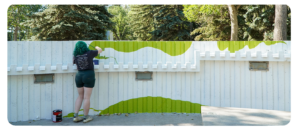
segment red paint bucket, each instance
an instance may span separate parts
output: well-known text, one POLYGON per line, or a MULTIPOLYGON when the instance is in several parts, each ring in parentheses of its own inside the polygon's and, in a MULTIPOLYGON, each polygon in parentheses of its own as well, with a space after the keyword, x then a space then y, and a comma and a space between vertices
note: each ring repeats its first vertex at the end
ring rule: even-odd
POLYGON ((53 111, 53 115, 52 116, 53 118, 52 119, 54 123, 59 122, 63 121, 62 120, 62 110, 58 109, 54 110, 53 111))

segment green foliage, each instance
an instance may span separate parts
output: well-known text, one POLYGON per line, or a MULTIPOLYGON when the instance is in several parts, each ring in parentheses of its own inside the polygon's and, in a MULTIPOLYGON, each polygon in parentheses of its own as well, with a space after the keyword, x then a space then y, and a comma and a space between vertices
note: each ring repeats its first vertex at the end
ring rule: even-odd
POLYGON ((153 5, 153 10, 154 14, 153 15, 155 20, 154 23, 154 31, 153 31, 149 33, 153 35, 153 40, 172 41, 180 41, 184 40, 186 41, 190 40, 190 30, 194 28, 190 28, 192 23, 187 20, 183 13, 183 6, 181 5, 153 5))
POLYGON ((30 16, 30 20, 28 20, 23 24, 30 27, 36 32, 36 35, 32 37, 32 40, 102 40, 106 39, 106 30, 112 29, 113 23, 110 19, 112 16, 106 9, 104 5, 50 5, 47 9, 42 12, 34 14, 30 16))
POLYGON ((190 34, 195 36, 194 40, 198 41, 199 40, 211 41, 230 40, 230 34, 231 29, 230 24, 230 17, 228 13, 228 10, 226 5, 184 5, 184 13, 190 21, 195 21, 195 22, 200 24, 200 27, 196 28, 190 34))
POLYGON ((115 23, 115 24, 112 29, 113 35, 114 33, 115 40, 133 40, 137 39, 133 37, 132 29, 129 25, 129 22, 130 18, 128 14, 129 10, 129 7, 127 6, 123 7, 115 5, 113 6, 111 6, 108 8, 108 12, 112 14, 113 16, 111 19, 111 21, 115 23))
MULTIPOLYGON (((26 37, 28 38, 29 37, 33 34, 32 33, 30 30, 30 28, 23 25, 21 23, 27 20, 28 18, 27 16, 43 10, 45 9, 45 6, 39 5, 10 5, 7 11, 7 29, 14 32, 18 37, 13 37, 16 39, 21 39, 21 40, 26 37), (15 32, 14 30, 15 28, 15 32), (19 33, 20 32, 22 33, 19 33)), ((9 35, 9 39, 7 40, 13 40, 12 37, 13 34, 10 33, 9 35)))
POLYGON ((130 6, 129 17, 130 17, 129 24, 132 29, 133 35, 135 37, 140 41, 148 41, 152 39, 152 35, 148 32, 150 32, 154 30, 154 26, 153 7, 152 5, 132 5, 130 6))
MULTIPOLYGON (((201 24, 201 26, 193 31, 190 35, 196 35, 195 40, 209 40, 211 41, 230 40, 231 26, 227 5, 184 5, 184 13, 189 21, 194 21, 201 24)), ((238 10, 238 28, 239 26, 238 33, 238 39, 244 41, 269 40, 273 40, 274 23, 275 13, 275 5, 242 5, 238 10)), ((288 9, 287 30, 288 40, 290 40, 291 24, 291 13, 289 7, 288 9)))

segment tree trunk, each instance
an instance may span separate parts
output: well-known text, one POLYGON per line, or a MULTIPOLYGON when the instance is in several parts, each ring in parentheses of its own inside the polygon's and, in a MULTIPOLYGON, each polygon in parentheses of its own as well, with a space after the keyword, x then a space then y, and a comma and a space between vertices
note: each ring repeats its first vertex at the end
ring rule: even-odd
POLYGON ((19 28, 20 27, 16 26, 14 32, 14 37, 13 41, 17 41, 18 33, 19 28))
POLYGON ((287 40, 287 23, 286 25, 287 17, 287 5, 275 5, 275 25, 274 29, 273 40, 276 41, 287 40))
POLYGON ((237 7, 234 5, 228 5, 229 12, 230 16, 231 24, 231 36, 230 40, 233 41, 238 41, 238 21, 237 17, 238 11, 238 7, 237 7))

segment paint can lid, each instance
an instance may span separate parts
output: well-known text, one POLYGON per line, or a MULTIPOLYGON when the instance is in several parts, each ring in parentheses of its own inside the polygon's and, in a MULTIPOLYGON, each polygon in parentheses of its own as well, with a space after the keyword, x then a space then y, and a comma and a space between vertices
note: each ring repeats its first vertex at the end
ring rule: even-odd
POLYGON ((62 110, 60 109, 57 109, 53 110, 53 112, 62 112, 62 110))

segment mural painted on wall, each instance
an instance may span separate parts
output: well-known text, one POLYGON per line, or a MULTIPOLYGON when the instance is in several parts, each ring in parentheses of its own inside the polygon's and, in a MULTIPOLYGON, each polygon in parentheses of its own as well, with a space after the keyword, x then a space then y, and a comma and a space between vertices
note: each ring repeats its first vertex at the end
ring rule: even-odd
POLYGON ((263 43, 268 46, 273 45, 277 43, 282 43, 287 44, 283 41, 219 41, 217 42, 219 50, 223 51, 223 49, 224 51, 227 47, 229 52, 230 50, 230 53, 233 53, 242 49, 246 46, 248 46, 250 50, 251 49, 252 49, 256 47, 260 44, 263 43))
MULTIPOLYGON (((91 50, 95 50, 94 46, 97 46, 101 47, 104 52, 106 48, 110 48, 116 51, 121 52, 128 53, 135 52, 146 47, 151 47, 151 48, 159 50, 168 55, 172 57, 180 56, 181 55, 185 54, 192 45, 193 44, 201 43, 203 42, 193 41, 195 42, 189 41, 94 41, 89 44, 89 49, 91 50)), ((268 46, 274 45, 279 43, 286 44, 284 41, 219 41, 215 42, 209 42, 213 44, 217 44, 213 47, 213 49, 223 51, 227 49, 231 53, 233 53, 240 50, 245 48, 247 45, 249 49, 253 49, 255 48, 260 44, 264 44, 268 46)), ((117 59, 114 57, 100 54, 94 58, 99 59, 105 59, 114 58, 114 59, 117 64, 117 59)), ((196 47, 195 47, 194 49, 201 49, 196 47)))
MULTIPOLYGON (((181 113, 201 113, 201 106, 205 106, 197 103, 192 103, 188 101, 174 100, 169 98, 157 97, 147 96, 149 97, 144 97, 131 99, 124 101, 122 101, 110 106, 103 110, 97 110, 93 108, 90 109, 96 112, 99 112, 99 115, 103 115, 119 113, 174 113, 172 112, 181 113)), ((90 50, 95 50, 94 46, 100 46, 105 52, 105 49, 110 48, 114 49, 115 51, 127 53, 134 52, 138 50, 146 47, 150 47, 154 49, 158 49, 167 54, 173 57, 178 56, 183 54, 191 47, 193 43, 197 43, 198 42, 182 41, 183 42, 178 41, 174 42, 170 41, 146 41, 142 42, 134 41, 94 41, 88 45, 90 50)), ((218 44, 215 46, 217 50, 223 51, 227 49, 227 47, 231 54, 245 48, 247 45, 250 50, 256 47, 260 44, 263 43, 268 46, 274 45, 278 43, 287 44, 283 41, 219 41, 215 42, 210 42, 218 44)), ((105 59, 114 58, 116 62, 116 58, 97 55, 96 59, 105 59)), ((63 117, 73 117, 73 112, 63 117)), ((79 110, 83 112, 83 109, 79 110)))
MULTIPOLYGON (((96 112, 100 112, 99 115, 113 114, 116 113, 175 113, 173 112, 180 113, 201 113, 201 106, 204 106, 203 105, 196 103, 192 103, 188 101, 177 100, 173 100, 169 98, 157 97, 147 96, 149 97, 142 97, 119 102, 116 104, 112 105, 107 108, 103 110, 98 110, 91 108, 89 108, 93 110, 96 112)), ((62 117, 72 117, 74 116, 74 112, 72 112, 67 115, 62 117)), ((79 110, 83 112, 83 109, 79 110)), ((80 114, 81 116, 84 114, 80 114)))

